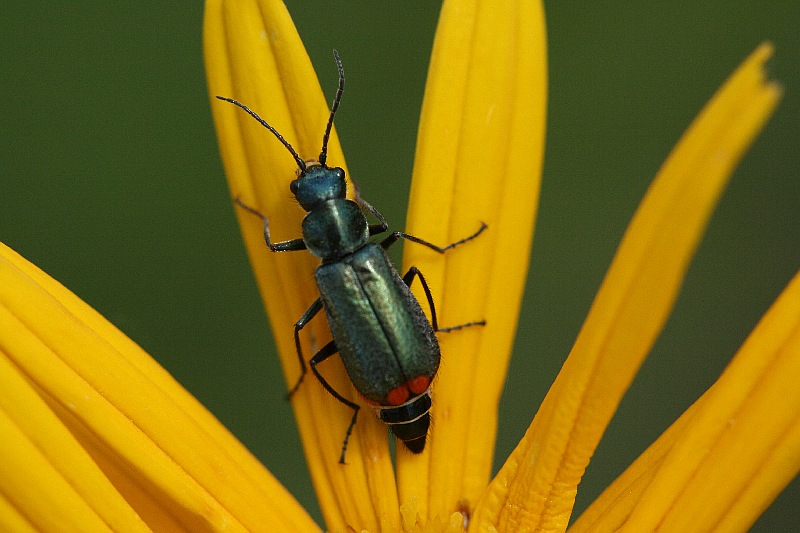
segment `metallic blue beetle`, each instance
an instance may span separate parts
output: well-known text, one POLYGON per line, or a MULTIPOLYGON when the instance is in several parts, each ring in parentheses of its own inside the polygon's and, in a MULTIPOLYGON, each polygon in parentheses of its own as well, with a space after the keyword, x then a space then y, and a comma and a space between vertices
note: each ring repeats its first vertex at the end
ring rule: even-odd
POLYGON ((442 253, 474 238, 486 229, 485 223, 472 235, 443 248, 402 232, 393 232, 378 243, 369 242, 369 237, 388 231, 388 223, 377 210, 357 195, 355 200, 347 199, 344 169, 326 166, 328 140, 344 87, 344 72, 338 53, 333 51, 339 71, 339 85, 326 128, 318 161, 305 161, 275 129, 244 105, 230 98, 216 97, 240 107, 275 135, 293 156, 298 166, 297 178, 290 182, 290 190, 307 213, 302 223, 303 238, 271 243, 268 217, 237 199, 237 204, 263 219, 266 245, 274 252, 306 250, 322 260, 315 273, 320 296, 294 325, 294 337, 302 374, 288 396, 297 390, 308 370, 300 345, 299 333, 320 310, 324 309, 333 338, 309 360, 311 369, 324 388, 339 401, 354 410, 342 446, 340 462, 344 463, 346 447, 361 407, 337 392, 316 369, 318 364, 338 352, 355 388, 397 437, 414 453, 420 453, 424 448, 430 421, 430 385, 439 367, 440 351, 435 333, 485 323, 481 321, 439 329, 430 290, 418 269, 412 266, 401 279, 384 251, 401 237, 442 253), (419 278, 431 310, 430 323, 409 288, 415 277, 419 278), (380 223, 369 225, 364 211, 371 213, 380 223))

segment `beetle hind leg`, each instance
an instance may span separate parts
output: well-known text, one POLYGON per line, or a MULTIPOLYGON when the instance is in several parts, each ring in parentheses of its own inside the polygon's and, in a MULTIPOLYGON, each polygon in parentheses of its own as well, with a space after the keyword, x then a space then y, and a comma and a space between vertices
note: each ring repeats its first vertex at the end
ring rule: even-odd
POLYGON ((444 333, 451 332, 463 329, 468 327, 479 326, 486 326, 486 320, 480 320, 478 321, 473 321, 461 324, 454 326, 445 327, 436 329, 435 331, 444 333))
MULTIPOLYGON (((478 326, 483 326, 487 324, 485 320, 467 322, 459 325, 441 328, 438 325, 434 302, 430 290, 424 277, 418 268, 411 266, 402 279, 409 288, 415 278, 419 278, 421 284, 425 293, 426 297, 431 313, 431 324, 435 332, 450 332, 459 330, 467 327, 478 326)), ((477 234, 484 230, 482 228, 477 234)))
MULTIPOLYGON (((340 351, 332 339, 316 353, 309 361, 312 372, 321 384, 333 397, 353 410, 353 415, 345 435, 339 462, 345 465, 345 452, 356 421, 360 406, 344 397, 333 388, 317 370, 317 365, 340 351)), ((317 298, 296 323, 294 327, 294 340, 300 366, 301 372, 296 383, 287 394, 287 399, 291 399, 292 395, 298 390, 308 370, 302 351, 299 334, 302 329, 316 316, 323 307, 321 298, 317 298)))
POLYGON ((350 436, 356 423, 358 413, 360 409, 359 405, 347 399, 333 388, 318 371, 317 365, 338 352, 338 349, 334 341, 331 341, 316 353, 309 362, 312 371, 321 384, 332 396, 345 405, 353 409, 353 414, 349 425, 346 432, 342 447, 339 463, 345 465, 345 455, 350 436))
MULTIPOLYGON (((293 395, 298 389, 304 378, 307 372, 307 369, 300 342, 299 333, 317 313, 321 310, 323 306, 321 298, 317 298, 294 325, 294 340, 300 366, 301 370, 300 376, 295 384, 289 391, 286 398, 290 400, 293 395)), ((328 346, 326 345, 320 352, 324 351, 328 346)), ((333 353, 336 353, 335 346, 333 353)))

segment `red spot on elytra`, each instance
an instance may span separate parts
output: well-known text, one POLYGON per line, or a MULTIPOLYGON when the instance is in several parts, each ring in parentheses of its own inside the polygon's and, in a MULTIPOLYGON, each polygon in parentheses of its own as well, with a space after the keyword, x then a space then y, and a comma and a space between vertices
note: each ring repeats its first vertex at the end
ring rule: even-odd
POLYGON ((430 377, 423 375, 421 375, 409 381, 407 385, 411 392, 416 395, 420 394, 424 392, 429 388, 430 384, 430 377))
POLYGON ((409 396, 409 391, 407 385, 404 384, 393 389, 387 394, 387 400, 390 405, 395 406, 403 404, 407 400, 409 396))
POLYGON ((407 383, 399 386, 391 390, 386 396, 388 405, 394 406, 398 406, 406 402, 413 392, 414 396, 421 394, 429 388, 430 382, 430 377, 422 375, 408 381, 407 383))

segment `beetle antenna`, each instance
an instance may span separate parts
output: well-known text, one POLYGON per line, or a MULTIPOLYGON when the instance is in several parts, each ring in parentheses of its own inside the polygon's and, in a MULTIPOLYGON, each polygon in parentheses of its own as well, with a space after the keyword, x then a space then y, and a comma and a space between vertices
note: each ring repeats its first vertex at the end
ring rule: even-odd
POLYGON ((324 167, 327 157, 327 147, 334 120, 335 114, 339 106, 343 93, 345 81, 343 66, 338 53, 334 48, 333 53, 337 65, 339 74, 339 82, 337 91, 334 100, 332 104, 329 118, 323 138, 322 149, 318 160, 324 167))
POLYGON ((233 99, 221 96, 216 96, 216 98, 233 104, 239 107, 259 122, 263 126, 273 133, 277 138, 290 152, 294 158, 302 172, 306 172, 306 163, 298 154, 288 141, 274 128, 253 111, 243 104, 233 99))

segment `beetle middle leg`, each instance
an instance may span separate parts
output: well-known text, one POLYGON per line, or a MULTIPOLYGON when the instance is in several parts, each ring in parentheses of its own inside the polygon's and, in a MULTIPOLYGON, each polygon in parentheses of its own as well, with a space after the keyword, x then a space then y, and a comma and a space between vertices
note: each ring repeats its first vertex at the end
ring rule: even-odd
MULTIPOLYGON (((403 232, 397 231, 393 232, 381 242, 381 246, 386 250, 399 239, 405 239, 425 246, 441 254, 449 250, 472 240, 478 236, 489 227, 482 221, 479 229, 473 234, 442 247, 420 238, 403 232)), ((363 208, 373 215, 379 222, 379 224, 369 224, 369 235, 372 236, 385 232, 388 228, 388 223, 381 213, 369 203, 362 199, 358 193, 358 189, 356 185, 356 190, 355 201, 363 208)))
POLYGON ((476 238, 489 227, 482 221, 479 229, 473 234, 459 240, 451 243, 443 247, 438 246, 428 241, 406 233, 398 231, 392 233, 381 242, 381 246, 386 249, 393 244, 400 238, 425 246, 438 253, 443 254, 449 250, 472 240, 476 238))

